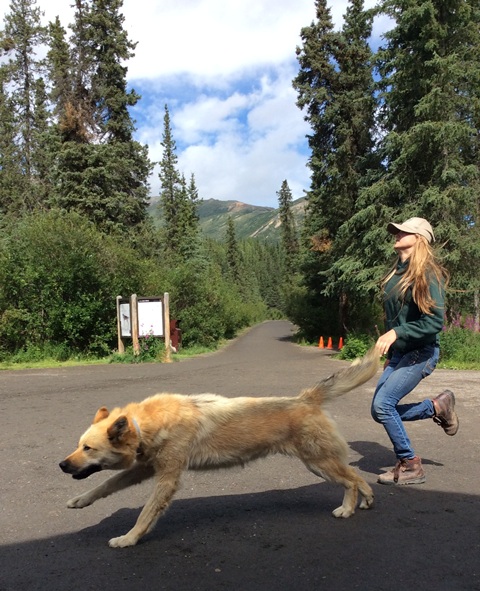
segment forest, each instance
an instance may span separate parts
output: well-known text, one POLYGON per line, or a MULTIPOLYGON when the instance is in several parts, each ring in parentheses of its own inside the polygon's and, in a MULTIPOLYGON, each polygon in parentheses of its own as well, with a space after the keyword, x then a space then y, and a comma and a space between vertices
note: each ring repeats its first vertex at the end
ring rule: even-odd
POLYGON ((128 38, 121 0, 74 0, 74 23, 42 22, 41 0, 10 0, 0 40, 0 360, 110 356, 116 349, 115 296, 170 294, 171 313, 182 329, 183 347, 214 347, 246 327, 269 318, 289 318, 298 328, 297 338, 315 344, 323 333, 355 342, 373 339, 383 321, 378 285, 395 258, 386 228, 388 222, 418 216, 427 218, 435 229, 437 250, 451 277, 447 295, 444 356, 469 349, 472 362, 479 359, 480 344, 472 345, 480 326, 479 146, 480 138, 480 1, 476 0, 385 0, 367 11, 362 0, 349 0, 342 27, 335 29, 327 0, 314 0, 316 18, 302 28, 296 52, 298 71, 292 82, 299 108, 309 126, 308 143, 311 184, 306 193, 306 214, 301 226, 294 219, 288 178, 277 189, 282 238, 275 244, 237 238, 232 219, 222 241, 202 236, 196 211, 201 199, 193 170, 188 177, 179 168, 168 104, 163 105, 162 157, 159 166, 161 225, 155 224, 147 210, 150 196, 149 179, 154 166, 147 146, 136 140, 131 108, 143 99, 127 83, 128 60, 133 56, 136 43, 128 38), (376 50, 370 44, 374 19, 385 14, 393 23, 376 50))

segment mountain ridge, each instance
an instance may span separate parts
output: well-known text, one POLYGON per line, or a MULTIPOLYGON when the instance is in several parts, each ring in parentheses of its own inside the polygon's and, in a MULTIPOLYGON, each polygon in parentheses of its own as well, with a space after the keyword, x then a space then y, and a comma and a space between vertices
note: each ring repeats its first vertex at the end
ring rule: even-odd
MULTIPOLYGON (((199 224, 203 232, 207 237, 221 241, 225 241, 229 217, 233 220, 237 239, 254 238, 269 242, 278 242, 281 237, 281 225, 279 209, 266 206, 259 206, 248 204, 235 200, 219 200, 210 198, 202 201, 198 204, 197 211, 199 218, 199 224)), ((292 213, 298 229, 302 225, 305 212, 306 198, 301 198, 292 202, 292 213)), ((158 197, 152 199, 149 208, 149 212, 157 223, 161 225, 162 221, 162 216, 158 208, 158 197)))

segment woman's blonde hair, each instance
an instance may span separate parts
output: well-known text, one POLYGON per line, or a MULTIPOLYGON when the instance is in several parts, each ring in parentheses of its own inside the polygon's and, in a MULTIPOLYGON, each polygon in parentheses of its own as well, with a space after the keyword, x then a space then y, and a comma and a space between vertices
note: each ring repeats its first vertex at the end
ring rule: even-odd
MULTIPOLYGON (((406 271, 402 276, 398 284, 399 290, 399 297, 403 299, 410 286, 412 289, 412 297, 421 312, 425 314, 431 314, 434 307, 435 303, 430 294, 429 285, 433 276, 441 287, 445 288, 449 280, 449 273, 444 267, 440 265, 431 246, 425 237, 417 234, 417 239, 412 253, 409 259, 409 264, 406 271)), ((398 262, 398 258, 393 267, 381 282, 384 289, 386 284, 395 273, 398 262)))

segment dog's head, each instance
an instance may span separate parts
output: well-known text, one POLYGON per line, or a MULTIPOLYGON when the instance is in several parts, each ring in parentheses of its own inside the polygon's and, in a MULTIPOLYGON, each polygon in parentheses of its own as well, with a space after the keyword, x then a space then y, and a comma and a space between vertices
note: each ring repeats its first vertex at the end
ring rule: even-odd
POLYGON ((139 436, 132 420, 125 415, 111 417, 109 411, 103 406, 97 412, 91 426, 81 437, 77 449, 58 465, 66 473, 71 474, 74 479, 81 479, 86 478, 96 472, 103 470, 121 470, 129 467, 134 463, 139 445, 139 436))

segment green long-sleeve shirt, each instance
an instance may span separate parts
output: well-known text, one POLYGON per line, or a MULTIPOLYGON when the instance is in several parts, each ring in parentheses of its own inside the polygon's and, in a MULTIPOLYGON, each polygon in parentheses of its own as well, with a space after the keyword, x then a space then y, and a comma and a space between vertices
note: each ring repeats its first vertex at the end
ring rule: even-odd
POLYGON ((384 292, 384 305, 387 331, 393 329, 397 335, 397 339, 390 348, 389 356, 395 351, 403 353, 431 344, 439 344, 439 334, 442 330, 444 319, 444 286, 439 284, 433 274, 429 286, 431 296, 435 303, 430 315, 421 312, 412 297, 412 289, 408 288, 403 299, 399 294, 398 284, 409 263, 408 258, 407 261, 398 263, 395 273, 386 284, 384 292))

